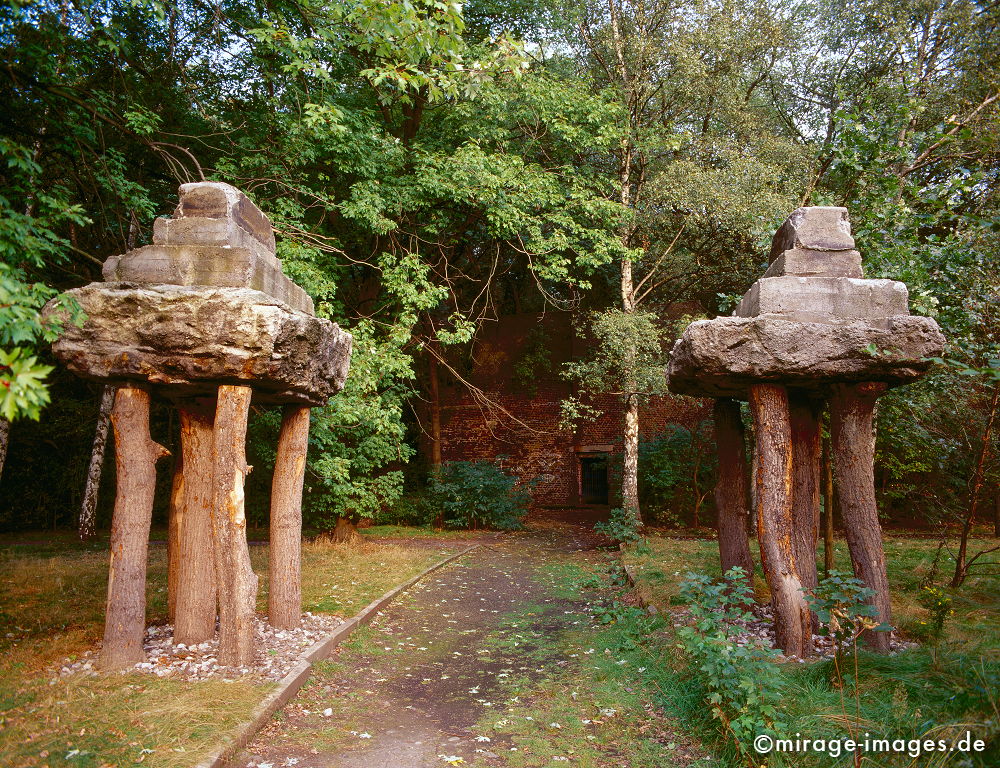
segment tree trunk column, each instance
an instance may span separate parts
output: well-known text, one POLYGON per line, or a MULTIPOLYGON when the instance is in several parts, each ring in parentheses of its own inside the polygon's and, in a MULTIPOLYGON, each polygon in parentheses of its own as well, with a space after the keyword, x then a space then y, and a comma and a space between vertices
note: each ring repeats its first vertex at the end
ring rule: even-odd
POLYGON ((95 524, 96 510, 104 461, 106 443, 110 422, 110 415, 115 399, 115 387, 111 385, 104 385, 102 392, 88 472, 78 525, 78 534, 81 541, 91 541, 96 535, 95 524))
POLYGON ((760 384, 750 387, 749 396, 756 434, 756 465, 755 480, 757 525, 763 568, 771 591, 776 644, 788 655, 806 657, 812 650, 812 629, 809 609, 803 595, 800 577, 796 568, 792 510, 793 500, 792 445, 788 393, 784 387, 772 384, 760 384))
POLYGON ((143 659, 143 638, 145 627, 146 589, 146 572, 150 523, 156 482, 156 462, 168 454, 167 450, 152 440, 149 430, 150 396, 147 390, 126 386, 117 390, 111 417, 116 449, 117 489, 113 516, 105 629, 100 659, 101 666, 106 669, 117 669, 131 666, 143 659))
POLYGON ((718 528, 720 555, 723 574, 737 566, 743 568, 752 584, 754 566, 749 546, 746 523, 749 510, 745 433, 738 401, 727 398, 717 398, 714 404, 714 424, 718 456, 718 481, 715 488, 715 499, 718 515, 718 528))
MULTIPOLYGON (((835 468, 837 500, 855 574, 875 593, 872 599, 880 622, 891 624, 891 607, 885 561, 875 497, 874 480, 874 446, 873 416, 876 400, 888 387, 883 383, 863 383, 859 384, 838 384, 833 387, 830 402, 832 455, 835 468)), ((866 633, 865 639, 875 650, 889 651, 889 632, 866 633)))
POLYGON ((642 519, 639 506, 638 489, 639 418, 639 399, 634 393, 627 397, 625 416, 623 463, 622 505, 627 518, 640 523, 642 519))
POLYGON ((214 553, 219 605, 219 662, 228 666, 245 666, 252 662, 254 653, 253 630, 257 585, 257 578, 251 566, 246 536, 246 523, 244 507, 244 482, 249 470, 245 455, 245 438, 252 391, 249 387, 230 385, 219 386, 213 434, 214 487, 212 517, 214 553))
POLYGON ((301 618, 301 537, 302 517, 301 506, 308 442, 310 410, 307 406, 285 406, 278 444, 271 494, 268 615, 271 626, 286 629, 299 627, 301 618))
POLYGON ((800 393, 793 392, 790 396, 789 403, 793 464, 793 498, 792 507, 793 539, 796 566, 803 588, 807 593, 815 590, 818 585, 818 575, 816 563, 820 521, 820 498, 822 445, 821 440, 821 402, 800 393))
POLYGON ((190 645, 211 640, 215 633, 217 582, 214 562, 212 512, 215 501, 213 411, 190 404, 179 405, 182 463, 181 496, 179 506, 182 511, 178 534, 177 594, 174 642, 190 645))

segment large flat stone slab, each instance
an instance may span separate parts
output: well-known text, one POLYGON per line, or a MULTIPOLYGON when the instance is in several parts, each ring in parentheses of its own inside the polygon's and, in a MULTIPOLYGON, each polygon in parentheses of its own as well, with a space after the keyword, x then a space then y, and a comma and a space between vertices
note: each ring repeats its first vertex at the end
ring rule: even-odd
POLYGON ((291 402, 319 406, 342 387, 349 368, 352 337, 334 323, 291 308, 263 292, 239 287, 192 287, 176 285, 140 285, 129 283, 93 283, 68 292, 80 305, 88 317, 82 328, 67 322, 53 349, 55 356, 75 374, 102 382, 145 381, 170 398, 211 394, 222 383, 250 385, 261 402, 291 402))
POLYGON ((736 312, 738 317, 751 317, 771 314, 788 316, 806 322, 826 322, 841 323, 855 320, 880 321, 891 317, 908 314, 908 291, 902 282, 882 279, 860 279, 844 277, 814 277, 782 276, 763 278, 757 281, 744 296, 736 312))
POLYGON ((674 344, 668 369, 669 389, 677 394, 718 397, 745 397, 748 387, 756 383, 775 383, 823 392, 830 384, 841 382, 882 381, 894 386, 914 381, 924 374, 930 364, 928 357, 940 355, 945 341, 935 321, 926 317, 903 315, 888 318, 880 328, 864 322, 836 324, 803 322, 772 316, 748 318, 724 317, 693 322, 674 344), (877 351, 874 355, 869 351, 872 344, 877 351))

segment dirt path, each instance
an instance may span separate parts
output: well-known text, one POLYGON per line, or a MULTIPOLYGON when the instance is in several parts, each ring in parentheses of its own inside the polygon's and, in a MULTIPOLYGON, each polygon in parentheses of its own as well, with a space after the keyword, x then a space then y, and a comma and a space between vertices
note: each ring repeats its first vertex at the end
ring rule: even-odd
POLYGON ((450 764, 503 765, 518 751, 513 736, 482 725, 501 717, 520 702, 519 695, 561 675, 574 660, 556 639, 592 625, 592 607, 582 589, 567 589, 565 574, 599 570, 608 559, 584 530, 561 525, 489 543, 424 581, 392 605, 329 660, 318 665, 307 686, 234 762, 235 766, 322 768, 420 768, 450 764))

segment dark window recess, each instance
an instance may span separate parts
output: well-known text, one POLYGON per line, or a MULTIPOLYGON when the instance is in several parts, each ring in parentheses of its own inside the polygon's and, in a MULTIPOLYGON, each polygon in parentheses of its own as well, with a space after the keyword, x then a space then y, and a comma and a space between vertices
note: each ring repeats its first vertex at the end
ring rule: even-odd
POLYGON ((581 502, 585 504, 608 504, 608 460, 606 455, 598 456, 580 456, 581 488, 581 502))

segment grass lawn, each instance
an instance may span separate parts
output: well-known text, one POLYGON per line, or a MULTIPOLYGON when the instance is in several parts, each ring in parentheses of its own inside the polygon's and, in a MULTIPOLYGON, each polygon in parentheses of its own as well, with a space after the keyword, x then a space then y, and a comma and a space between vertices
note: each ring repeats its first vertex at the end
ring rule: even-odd
MULTIPOLYGON (((102 635, 108 559, 106 542, 79 544, 68 534, 37 534, 0 537, 0 653, 5 661, 0 669, 0 767, 67 765, 93 767, 141 764, 152 766, 190 766, 219 744, 225 733, 246 718, 272 686, 239 682, 185 682, 132 673, 100 677, 57 677, 53 670, 63 659, 75 657, 98 643, 102 635)), ((349 617, 379 596, 459 547, 452 545, 410 547, 373 541, 352 547, 319 543, 303 544, 303 610, 349 617)), ((166 622, 166 551, 162 543, 150 546, 147 585, 147 624, 166 622)), ((253 546, 250 554, 260 582, 258 609, 265 609, 267 596, 267 546, 253 546)))
MULTIPOLYGON (((953 601, 954 614, 947 619, 942 638, 936 642, 926 636, 930 612, 919 603, 922 586, 928 580, 939 587, 951 578, 950 559, 944 554, 935 572, 933 564, 938 545, 936 540, 892 536, 885 543, 895 622, 905 637, 920 641, 918 646, 887 657, 860 651, 855 658, 849 656, 840 675, 831 660, 780 665, 783 688, 783 714, 789 734, 812 738, 846 737, 851 733, 903 738, 950 739, 967 730, 990 744, 986 753, 975 755, 940 753, 914 758, 905 754, 868 756, 865 763, 872 766, 953 765, 986 766, 1000 764, 1000 578, 985 567, 974 573, 959 590, 944 589, 953 601)), ((665 613, 678 603, 678 588, 685 574, 695 570, 719 576, 717 541, 672 538, 650 536, 647 548, 630 548, 622 558, 637 579, 639 595, 665 613)), ((660 700, 666 712, 721 746, 721 755, 733 766, 746 764, 724 735, 722 725, 707 714, 705 680, 691 670, 680 650, 670 661, 657 683, 664 693, 660 700)), ((771 755, 768 766, 829 766, 846 764, 845 759, 802 754, 771 755)), ((851 569, 845 541, 836 540, 836 569, 847 572, 851 569)), ((767 588, 758 572, 754 585, 758 600, 767 600, 767 588)), ((995 539, 975 541, 976 549, 985 543, 996 544, 995 539)))

